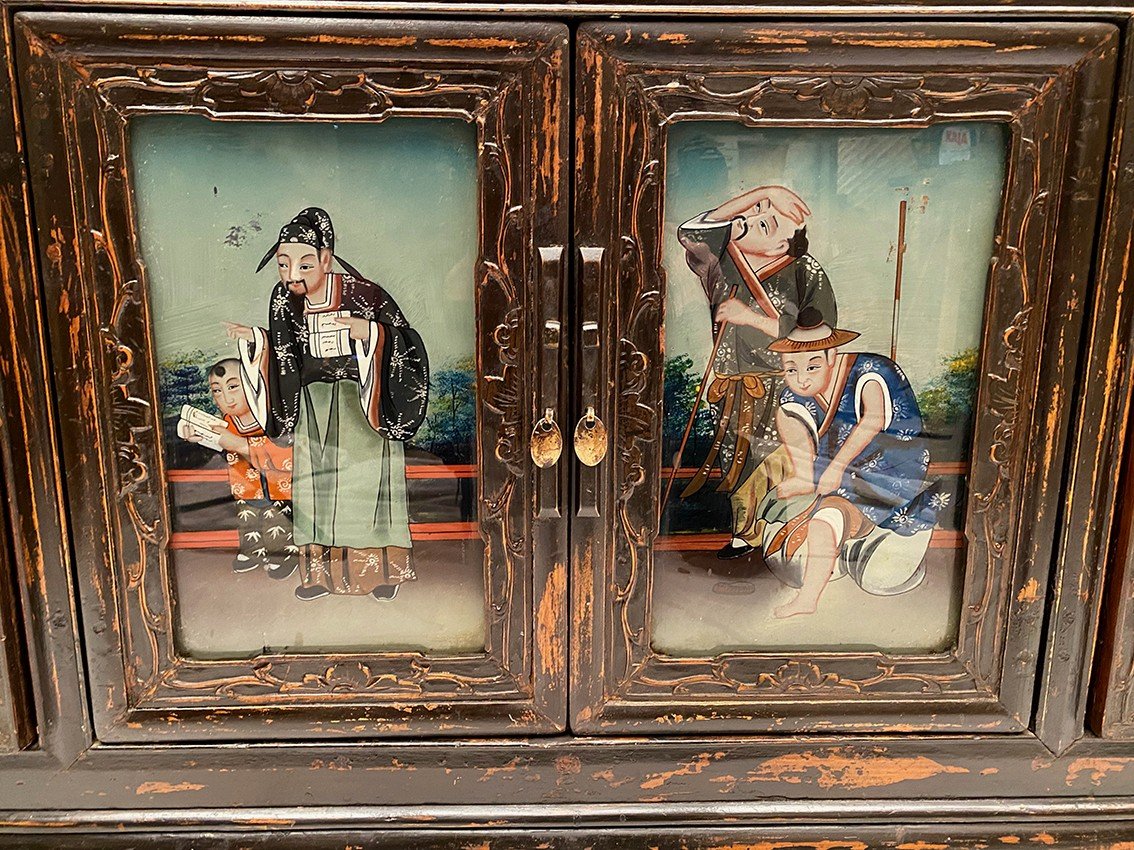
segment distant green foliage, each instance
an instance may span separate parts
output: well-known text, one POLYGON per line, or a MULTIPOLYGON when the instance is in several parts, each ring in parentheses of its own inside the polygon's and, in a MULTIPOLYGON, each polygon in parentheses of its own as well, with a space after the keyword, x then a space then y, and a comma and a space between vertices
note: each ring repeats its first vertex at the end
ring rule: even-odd
POLYGON ((206 377, 206 370, 218 359, 216 355, 199 349, 180 354, 159 364, 159 396, 161 407, 162 428, 168 463, 172 468, 201 467, 216 453, 207 448, 184 440, 176 434, 176 428, 182 406, 188 404, 215 414, 216 410, 213 404, 206 377))
POLYGON ((977 386, 978 352, 976 348, 969 348, 942 360, 944 370, 930 380, 923 391, 917 397, 923 419, 930 428, 969 422, 972 415, 977 386))
MULTIPOLYGON (((666 360, 664 367, 663 430, 663 464, 669 466, 677 452, 698 392, 701 375, 694 372, 692 359, 686 355, 677 355, 666 360)), ((711 408, 702 400, 682 459, 693 465, 699 465, 713 437, 715 424, 711 408)))
MULTIPOLYGON (((475 463, 476 403, 475 361, 470 357, 452 363, 450 367, 434 372, 431 377, 429 406, 424 424, 412 443, 439 457, 445 464, 475 463)), ((217 414, 208 388, 206 371, 220 357, 200 349, 180 354, 159 364, 159 395, 161 403, 163 433, 169 466, 173 468, 190 468, 203 466, 215 453, 208 449, 181 439, 175 431, 182 406, 186 404, 217 414)))
POLYGON ((414 441, 416 445, 436 455, 448 464, 475 463, 476 403, 476 374, 474 358, 470 357, 456 361, 448 368, 436 371, 431 375, 429 404, 426 419, 414 441))

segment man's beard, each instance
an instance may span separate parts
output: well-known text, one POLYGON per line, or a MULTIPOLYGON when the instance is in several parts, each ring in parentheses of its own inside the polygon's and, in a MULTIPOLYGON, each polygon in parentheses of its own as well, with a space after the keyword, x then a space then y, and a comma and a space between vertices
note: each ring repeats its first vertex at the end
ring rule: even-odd
POLYGON ((295 294, 301 294, 306 296, 309 290, 309 287, 306 281, 301 279, 302 280, 291 281, 287 281, 285 285, 295 294), (294 289, 291 288, 294 286, 303 286, 302 292, 296 293, 294 289))

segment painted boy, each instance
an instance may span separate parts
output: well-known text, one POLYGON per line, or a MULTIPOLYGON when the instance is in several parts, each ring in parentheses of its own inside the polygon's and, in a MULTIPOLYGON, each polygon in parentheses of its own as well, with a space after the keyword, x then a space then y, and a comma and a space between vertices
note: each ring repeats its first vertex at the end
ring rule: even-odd
POLYGON ((716 555, 723 560, 745 557, 759 545, 761 534, 757 508, 764 496, 783 477, 785 459, 779 445, 774 416, 780 382, 778 357, 768 348, 773 341, 790 333, 803 309, 813 308, 837 322, 837 304, 829 279, 820 264, 808 254, 805 220, 812 213, 800 197, 786 187, 761 185, 679 226, 678 237, 686 251, 687 263, 700 279, 710 307, 715 341, 719 339, 705 393, 718 425, 710 448, 699 469, 680 496, 686 499, 704 486, 716 466, 722 476, 716 490, 729 494, 732 508, 731 539, 716 555))
POLYGON ((926 486, 930 456, 922 436, 922 421, 916 397, 902 369, 888 357, 869 353, 839 353, 837 348, 859 337, 857 333, 830 326, 817 311, 809 309, 800 313, 798 327, 769 347, 780 357, 785 385, 780 394, 775 424, 789 459, 788 474, 759 508, 766 525, 763 539, 766 563, 782 582, 799 590, 792 599, 774 611, 778 618, 814 612, 828 581, 846 572, 863 589, 877 595, 894 595, 916 587, 924 576, 923 560, 938 512, 948 500, 934 482, 926 486))
POLYGON ((223 416, 225 427, 215 429, 228 466, 230 490, 236 502, 240 548, 233 565, 234 572, 244 572, 263 567, 272 579, 285 579, 295 572, 299 563, 299 549, 293 542, 291 493, 292 487, 292 450, 290 445, 282 445, 268 438, 251 413, 241 381, 239 360, 231 358, 219 361, 208 370, 209 390, 214 403, 223 416))

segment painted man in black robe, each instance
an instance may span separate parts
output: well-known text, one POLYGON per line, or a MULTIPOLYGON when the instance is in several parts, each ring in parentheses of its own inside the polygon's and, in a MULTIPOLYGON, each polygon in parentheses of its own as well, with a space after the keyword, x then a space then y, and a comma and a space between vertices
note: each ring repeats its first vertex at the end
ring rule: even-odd
POLYGON ((293 512, 295 543, 306 550, 297 597, 307 600, 331 593, 393 599, 401 583, 413 579, 403 446, 423 423, 428 400, 429 370, 424 344, 389 294, 334 255, 334 233, 329 215, 319 208, 307 208, 282 228, 277 243, 266 253, 257 271, 274 260, 281 278, 272 291, 267 329, 230 325, 229 334, 238 339, 250 408, 269 437, 294 436, 293 512), (336 259, 345 272, 332 271, 336 259))

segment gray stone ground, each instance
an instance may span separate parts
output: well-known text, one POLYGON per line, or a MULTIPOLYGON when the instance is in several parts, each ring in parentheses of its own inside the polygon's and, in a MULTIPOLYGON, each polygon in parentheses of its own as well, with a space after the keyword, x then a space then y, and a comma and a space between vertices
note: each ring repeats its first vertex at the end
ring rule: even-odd
POLYGON ((655 564, 653 606, 653 647, 659 651, 677 655, 713 654, 727 649, 752 648, 935 650, 952 645, 956 634, 964 549, 930 549, 928 553, 926 581, 910 592, 895 597, 875 597, 863 591, 847 577, 830 582, 815 613, 776 621, 771 610, 791 597, 794 591, 782 585, 761 563, 752 578, 732 579, 707 572, 723 567, 712 552, 657 552, 655 564))
POLYGON ((178 632, 182 650, 197 657, 246 657, 284 649, 305 650, 429 649, 436 652, 472 653, 484 649, 485 613, 482 548, 479 540, 461 541, 418 541, 414 547, 414 567, 419 580, 404 584, 394 600, 383 603, 371 597, 330 596, 307 602, 294 598, 298 575, 285 580, 273 580, 260 570, 237 574, 230 570, 234 551, 175 550, 172 568, 178 599, 178 632))

